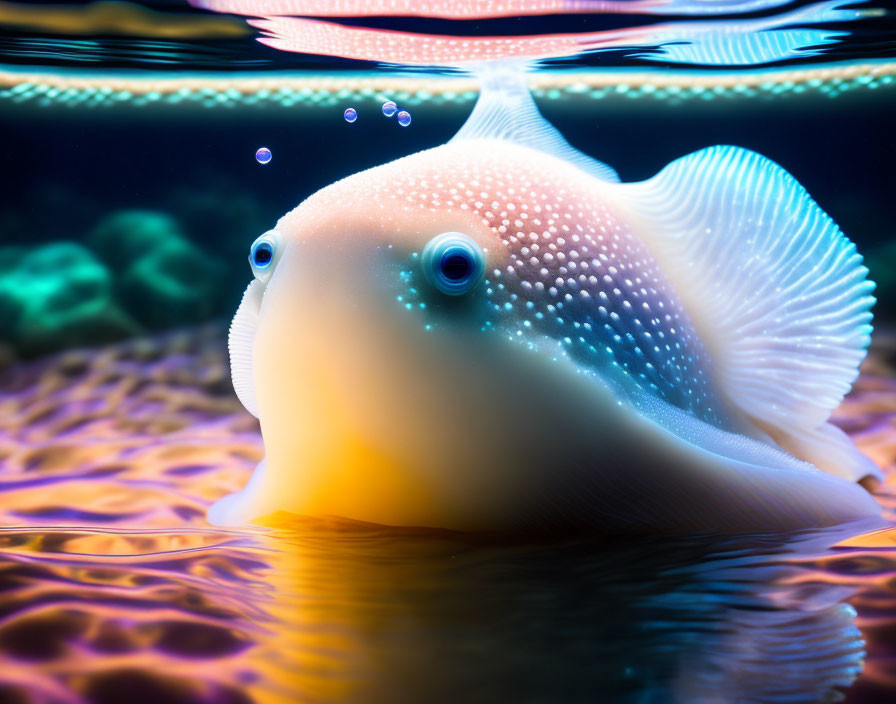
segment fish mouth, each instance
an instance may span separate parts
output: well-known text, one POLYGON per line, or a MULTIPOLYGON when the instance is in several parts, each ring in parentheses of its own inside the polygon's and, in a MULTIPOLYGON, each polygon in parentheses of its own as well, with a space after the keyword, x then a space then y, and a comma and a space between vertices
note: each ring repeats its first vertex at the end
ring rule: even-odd
POLYGON ((261 311, 261 306, 266 287, 264 283, 254 278, 247 287, 237 311, 231 323, 228 338, 228 346, 233 387, 239 400, 247 411, 257 418, 259 414, 254 382, 254 343, 261 311))

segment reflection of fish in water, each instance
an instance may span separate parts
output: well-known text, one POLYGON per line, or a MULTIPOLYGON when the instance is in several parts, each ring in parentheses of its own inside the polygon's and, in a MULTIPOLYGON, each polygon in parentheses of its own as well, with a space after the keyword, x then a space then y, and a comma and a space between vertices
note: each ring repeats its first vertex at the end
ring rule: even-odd
POLYGON ((314 194, 254 243, 250 257, 255 275, 233 322, 230 342, 234 384, 246 408, 260 417, 267 453, 246 489, 217 503, 208 514, 213 523, 243 522, 281 509, 304 514, 333 514, 385 524, 494 529, 586 524, 617 530, 761 530, 833 523, 878 512, 876 503, 855 481, 881 472, 826 420, 855 377, 868 342, 872 286, 853 246, 791 176, 766 158, 736 147, 712 147, 679 159, 645 182, 621 185, 612 169, 574 150, 540 117, 519 76, 494 68, 470 119, 449 143, 349 177, 314 194))
POLYGON ((814 573, 801 564, 811 555, 824 555, 834 536, 830 529, 769 536, 654 538, 650 540, 495 541, 474 536, 409 529, 377 529, 334 520, 317 529, 312 521, 285 519, 264 536, 275 599, 269 605, 271 616, 283 622, 256 649, 256 659, 271 664, 267 680, 286 684, 320 702, 564 702, 717 704, 721 702, 833 702, 839 699, 836 689, 849 687, 863 667, 864 645, 852 607, 840 602, 853 592, 834 575, 814 573), (310 660, 322 666, 294 667, 310 660))
MULTIPOLYGON (((240 0, 202 4, 218 11, 236 11, 259 18, 246 20, 265 34, 257 40, 278 50, 411 65, 433 65, 454 66, 512 58, 553 58, 591 52, 623 50, 641 59, 700 65, 734 66, 761 65, 798 56, 815 56, 848 37, 850 33, 829 27, 834 23, 842 24, 875 16, 879 10, 853 8, 858 0, 828 0, 757 18, 731 18, 715 21, 672 21, 583 32, 482 36, 460 36, 404 32, 310 19, 305 15, 329 14, 314 2, 282 3, 277 0, 245 6, 240 0)), ((719 4, 691 3, 686 0, 675 7, 652 3, 637 10, 703 15, 721 11, 719 4)), ((451 2, 455 19, 502 15, 495 2, 487 6, 451 2)), ((442 15, 443 5, 412 4, 399 6, 390 3, 390 14, 442 15)), ((557 12, 560 8, 542 2, 502 7, 503 12, 530 14, 557 12)), ((357 3, 341 4, 340 13, 378 14, 375 6, 364 3, 365 10, 355 7, 357 3)), ((733 13, 750 11, 746 3, 735 2, 726 9, 733 13)), ((590 6, 592 11, 611 12, 613 8, 590 6)), ((585 7, 570 8, 570 12, 589 12, 585 7)), ((626 6, 635 11, 636 6, 626 2, 626 6)))

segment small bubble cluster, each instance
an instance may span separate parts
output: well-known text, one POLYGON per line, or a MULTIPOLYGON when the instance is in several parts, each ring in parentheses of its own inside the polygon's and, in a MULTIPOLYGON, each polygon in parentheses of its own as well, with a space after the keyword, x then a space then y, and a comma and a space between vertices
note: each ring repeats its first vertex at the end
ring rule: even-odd
POLYGON ((400 126, 405 127, 409 126, 412 120, 410 112, 404 109, 399 111, 397 104, 393 100, 388 100, 382 104, 382 112, 387 117, 391 117, 396 116, 397 121, 400 126))
POLYGON ((271 161, 272 157, 272 153, 269 149, 265 147, 261 147, 256 151, 255 156, 257 162, 263 165, 267 164, 271 161))

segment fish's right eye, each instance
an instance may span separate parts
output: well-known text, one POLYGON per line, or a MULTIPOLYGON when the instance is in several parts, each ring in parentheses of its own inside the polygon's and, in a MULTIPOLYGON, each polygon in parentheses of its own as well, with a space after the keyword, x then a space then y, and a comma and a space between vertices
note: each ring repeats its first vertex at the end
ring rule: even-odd
POLYGON ((424 274, 433 286, 446 295, 455 296, 463 295, 473 289, 482 277, 485 265, 484 254, 476 242, 466 235, 458 232, 448 232, 437 236, 428 242, 422 253, 422 258, 424 274))
POLYGON ((254 241, 250 249, 249 260, 253 273, 256 277, 264 282, 268 281, 280 248, 280 235, 277 231, 273 230, 264 234, 254 241))

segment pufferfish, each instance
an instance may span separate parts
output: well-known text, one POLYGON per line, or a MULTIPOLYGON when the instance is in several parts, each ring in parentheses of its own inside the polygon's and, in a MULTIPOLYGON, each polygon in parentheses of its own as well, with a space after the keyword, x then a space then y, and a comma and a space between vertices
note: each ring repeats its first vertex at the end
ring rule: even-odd
POLYGON ((254 275, 233 321, 229 341, 234 388, 245 407, 260 419, 266 454, 244 489, 213 504, 208 519, 217 525, 253 522, 277 512, 346 518, 390 526, 416 526, 469 531, 542 530, 583 527, 614 532, 677 531, 768 531, 827 525, 879 514, 879 505, 858 481, 882 474, 828 418, 854 380, 869 342, 873 286, 854 247, 793 177, 767 158, 742 148, 718 145, 681 157, 644 182, 620 183, 613 169, 575 150, 541 117, 522 79, 497 72, 486 80, 473 114, 450 142, 350 176, 312 195, 251 244, 250 260, 254 275))

